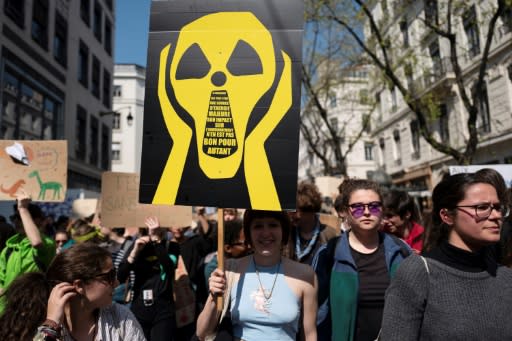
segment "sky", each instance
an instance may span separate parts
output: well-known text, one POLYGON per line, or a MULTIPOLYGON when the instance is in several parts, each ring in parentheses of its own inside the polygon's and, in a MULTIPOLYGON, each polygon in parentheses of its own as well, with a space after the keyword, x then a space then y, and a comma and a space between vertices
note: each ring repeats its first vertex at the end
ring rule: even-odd
POLYGON ((145 67, 147 58, 148 33, 149 29, 149 17, 151 0, 116 0, 116 17, 114 62, 117 64, 125 63, 126 64, 137 64, 145 67))

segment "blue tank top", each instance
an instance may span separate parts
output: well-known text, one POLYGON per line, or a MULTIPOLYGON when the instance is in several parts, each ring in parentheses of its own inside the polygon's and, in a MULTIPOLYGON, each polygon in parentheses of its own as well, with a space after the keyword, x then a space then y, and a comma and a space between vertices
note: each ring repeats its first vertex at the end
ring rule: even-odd
POLYGON ((281 264, 272 294, 268 300, 264 297, 269 295, 275 278, 276 266, 270 267, 258 267, 260 280, 265 290, 265 296, 262 292, 253 261, 251 260, 245 273, 241 275, 237 284, 232 287, 230 295, 231 303, 231 315, 233 326, 233 333, 235 337, 248 341, 295 341, 298 330, 298 324, 300 316, 300 300, 287 284, 281 264))

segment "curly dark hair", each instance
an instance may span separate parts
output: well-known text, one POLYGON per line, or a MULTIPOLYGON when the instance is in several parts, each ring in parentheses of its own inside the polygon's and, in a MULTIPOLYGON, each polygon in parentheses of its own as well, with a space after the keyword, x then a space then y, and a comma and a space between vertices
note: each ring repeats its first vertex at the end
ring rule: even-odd
POLYGON ((254 210, 249 209, 245 211, 243 218, 243 227, 246 240, 251 246, 252 244, 250 229, 250 225, 254 219, 267 218, 273 218, 279 221, 281 225, 282 231, 282 245, 285 245, 288 241, 290 233, 291 224, 290 219, 287 213, 282 211, 276 211, 254 210))
POLYGON ((30 272, 20 276, 11 283, 2 297, 5 301, 5 309, 0 317, 0 339, 5 340, 32 340, 37 328, 45 319, 47 311, 47 301, 50 294, 51 288, 47 281, 44 273, 38 272, 30 272))
POLYGON ((353 193, 358 190, 371 190, 378 194, 380 200, 382 200, 382 193, 380 187, 376 182, 365 179, 356 179, 350 178, 344 180, 342 184, 339 186, 340 194, 336 204, 341 210, 348 210, 350 198, 353 193))
POLYGON ((300 209, 301 211, 314 212, 319 212, 321 208, 322 202, 322 197, 316 185, 307 181, 303 181, 298 184, 297 193, 297 209, 300 209))

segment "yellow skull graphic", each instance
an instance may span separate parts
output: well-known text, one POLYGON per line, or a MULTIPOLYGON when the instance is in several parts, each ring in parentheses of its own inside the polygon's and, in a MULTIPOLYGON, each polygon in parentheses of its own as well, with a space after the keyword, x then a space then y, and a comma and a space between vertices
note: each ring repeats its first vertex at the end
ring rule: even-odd
POLYGON ((205 16, 183 27, 180 32, 170 70, 170 77, 177 101, 194 119, 200 167, 210 179, 234 177, 240 165, 244 149, 244 141, 248 119, 256 103, 272 84, 275 77, 275 58, 271 35, 252 13, 221 12, 205 16), (260 68, 244 64, 244 57, 251 63, 260 63, 260 68), (243 72, 244 67, 257 73, 249 74, 243 72))
MULTIPOLYGON (((179 34, 169 72, 170 81, 176 100, 193 118, 199 166, 209 179, 231 178, 235 175, 244 159, 244 171, 252 207, 256 208, 259 202, 272 203, 276 210, 281 208, 264 148, 265 141, 291 106, 291 62, 287 54, 283 52, 284 68, 268 111, 246 139, 247 126, 251 113, 258 102, 271 87, 276 77, 276 58, 271 34, 261 22, 250 12, 221 12, 203 16, 183 27, 179 34)), ((161 51, 158 87, 158 96, 167 128, 173 140, 173 147, 156 192, 153 203, 174 203, 193 131, 176 113, 166 93, 165 81, 170 44, 161 51)))

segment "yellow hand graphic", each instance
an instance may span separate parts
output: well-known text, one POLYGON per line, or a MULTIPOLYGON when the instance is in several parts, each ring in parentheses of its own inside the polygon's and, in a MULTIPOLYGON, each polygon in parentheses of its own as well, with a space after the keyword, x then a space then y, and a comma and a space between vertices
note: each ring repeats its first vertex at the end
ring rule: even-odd
POLYGON ((160 179, 152 204, 174 204, 182 175, 192 136, 192 130, 177 114, 171 104, 166 91, 166 85, 167 63, 170 46, 170 44, 162 49, 160 56, 158 87, 158 96, 162 112, 167 129, 173 141, 173 146, 160 179))
POLYGON ((252 208, 255 209, 262 209, 281 210, 280 202, 277 193, 265 150, 264 143, 289 109, 292 103, 291 62, 290 58, 286 53, 282 52, 284 63, 283 72, 274 96, 273 100, 267 113, 246 139, 245 145, 244 162, 244 166, 245 176, 252 208))

